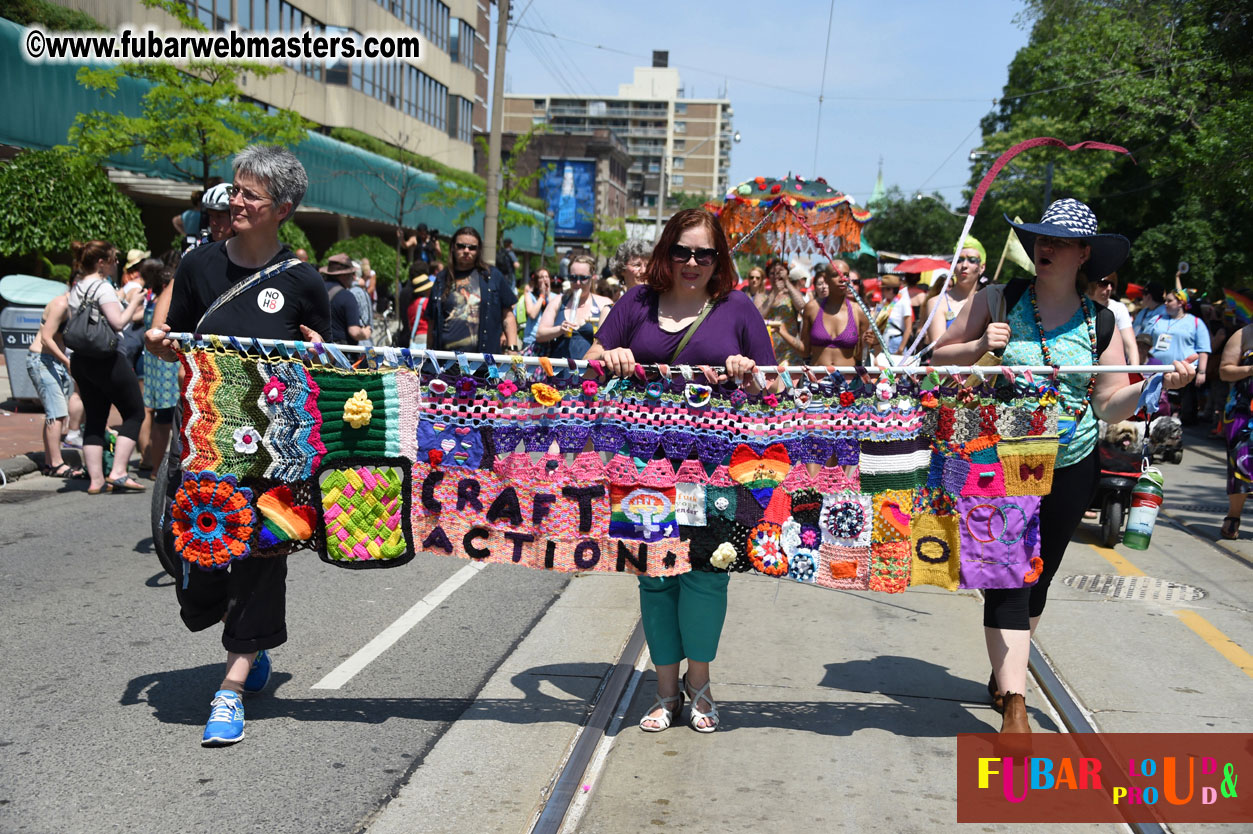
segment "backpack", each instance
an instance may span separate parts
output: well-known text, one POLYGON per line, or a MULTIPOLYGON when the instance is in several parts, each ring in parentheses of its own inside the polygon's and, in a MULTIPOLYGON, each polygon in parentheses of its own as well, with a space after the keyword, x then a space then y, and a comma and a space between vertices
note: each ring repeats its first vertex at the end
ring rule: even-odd
MULTIPOLYGON (((987 300, 992 322, 1006 322, 1010 312, 1022 297, 1030 285, 1030 279, 1015 278, 1004 284, 991 284, 982 291, 988 293, 987 300)), ((1097 310, 1095 323, 1097 338, 1097 353, 1098 357, 1103 353, 1112 341, 1115 325, 1113 313, 1105 306, 1093 302, 1097 310)))
POLYGON ((90 358, 108 358, 117 352, 119 337, 109 324, 100 307, 96 294, 99 288, 104 283, 102 279, 90 290, 91 295, 84 294, 80 307, 71 313, 64 327, 63 335, 65 346, 77 354, 90 358))

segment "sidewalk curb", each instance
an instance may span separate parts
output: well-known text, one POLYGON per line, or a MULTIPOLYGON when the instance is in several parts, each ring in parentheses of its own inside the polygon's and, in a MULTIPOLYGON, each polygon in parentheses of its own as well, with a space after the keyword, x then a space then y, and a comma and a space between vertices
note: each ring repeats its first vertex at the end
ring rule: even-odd
POLYGON ((26 475, 35 473, 38 468, 34 461, 24 455, 0 460, 0 470, 3 474, 6 481, 14 481, 26 475))

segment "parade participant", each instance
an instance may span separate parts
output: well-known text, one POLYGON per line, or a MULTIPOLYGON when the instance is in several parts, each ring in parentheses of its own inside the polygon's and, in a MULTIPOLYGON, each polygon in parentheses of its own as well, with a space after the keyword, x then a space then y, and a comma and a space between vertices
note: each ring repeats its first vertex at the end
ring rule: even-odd
POLYGON ((804 348, 797 331, 799 318, 790 288, 788 267, 780 259, 773 259, 767 264, 766 274, 770 284, 770 294, 766 305, 765 318, 770 324, 774 351, 777 361, 793 365, 802 365, 804 348))
MULTIPOLYGON (((168 316, 146 333, 147 349, 170 362, 179 359, 169 332, 194 331, 207 334, 321 342, 329 329, 329 300, 321 275, 310 265, 298 261, 278 239, 279 226, 291 218, 308 188, 307 172, 293 154, 283 147, 252 145, 236 154, 229 206, 235 236, 188 251, 175 274, 168 316)), ((214 696, 202 740, 204 746, 230 745, 244 738, 243 693, 260 691, 268 682, 272 666, 268 651, 287 641, 285 600, 286 556, 237 560, 224 570, 186 569, 185 582, 174 583, 182 620, 191 631, 199 631, 223 623, 222 643, 227 653, 225 675, 214 696)), ((177 461, 180 449, 171 449, 171 459, 177 461)))
POLYGON ((612 307, 613 301, 592 291, 594 261, 590 256, 580 255, 572 259, 570 266, 571 289, 559 297, 555 297, 550 301, 536 330, 536 343, 549 344, 548 356, 555 358, 582 359, 590 348, 599 325, 612 307))
POLYGON ((752 266, 749 271, 742 290, 747 294, 764 318, 769 309, 770 293, 766 287, 766 273, 760 266, 752 266))
POLYGON ((901 292, 902 282, 898 275, 885 275, 880 282, 882 300, 876 312, 876 323, 888 343, 878 348, 890 354, 900 354, 902 343, 907 345, 914 326, 913 308, 907 293, 901 292))
POLYGON ((851 299, 849 291, 849 269, 843 261, 837 261, 826 275, 815 282, 815 299, 806 306, 802 316, 801 333, 807 363, 811 365, 850 367, 860 363, 862 343, 869 329, 869 321, 861 310, 851 299))
POLYGON ((467 352, 497 353, 503 348, 510 352, 520 352, 516 320, 513 310, 517 300, 515 288, 496 268, 487 266, 482 259, 482 237, 476 229, 466 226, 453 233, 453 268, 441 270, 435 278, 430 301, 422 312, 429 324, 428 347, 434 350, 453 350, 467 352))
POLYGON ((1223 424, 1227 450, 1227 492, 1229 504, 1227 516, 1223 519, 1220 532, 1224 539, 1238 539, 1241 515, 1248 493, 1253 492, 1253 324, 1243 327, 1229 338, 1221 356, 1219 376, 1231 385, 1225 406, 1223 424))
POLYGON ((929 344, 935 343, 953 323, 964 306, 977 289, 980 279, 986 268, 986 253, 982 244, 971 235, 967 235, 958 256, 956 267, 948 286, 944 290, 944 280, 934 279, 924 308, 923 321, 931 319, 925 342, 929 344))
MULTIPOLYGON (((121 493, 144 490, 143 486, 128 475, 128 462, 136 446, 143 418, 142 396, 133 365, 118 349, 107 355, 90 356, 75 350, 71 358, 70 370, 84 404, 83 459, 89 478, 88 493, 93 495, 105 492, 121 493), (110 411, 115 406, 123 420, 115 443, 112 467, 107 476, 104 470, 104 451, 110 411)), ((70 291, 67 298, 67 321, 86 304, 96 303, 111 328, 119 334, 143 306, 144 296, 138 293, 124 309, 111 282, 115 276, 118 263, 116 250, 102 240, 76 245, 76 263, 83 276, 70 291)))
MULTIPOLYGON (((747 296, 732 289, 737 279, 728 241, 716 217, 701 208, 674 213, 664 229, 650 259, 645 283, 626 292, 603 323, 587 359, 602 359, 609 372, 620 377, 632 374, 637 363, 676 363, 725 367, 727 375, 748 385, 758 365, 775 364, 768 332, 759 313, 747 296)), ((700 733, 712 732, 718 725, 718 712, 710 692, 710 662, 714 659, 726 614, 728 573, 695 571, 668 578, 639 576, 641 618, 658 679, 657 700, 639 724, 647 732, 666 730, 682 706, 685 694, 691 705, 689 725, 700 733), (679 664, 686 656, 688 663, 680 692, 679 664)))
POLYGON ((1088 297, 1109 309, 1114 316, 1116 330, 1123 344, 1125 356, 1129 365, 1139 365, 1139 355, 1136 343, 1136 334, 1134 330, 1131 317, 1125 305, 1116 296, 1118 278, 1116 272, 1108 276, 1089 282, 1087 293, 1088 297))
POLYGON ((329 257, 326 264, 317 271, 324 276, 326 289, 330 303, 330 328, 327 334, 335 344, 356 345, 371 338, 371 328, 362 320, 360 302, 350 290, 356 277, 356 269, 350 256, 341 252, 329 257))
POLYGON ((425 348, 429 323, 422 315, 424 309, 429 300, 430 291, 433 285, 426 262, 416 259, 408 268, 409 280, 399 291, 397 300, 399 315, 398 328, 393 345, 398 347, 425 348))
POLYGON ((1186 293, 1180 289, 1166 292, 1163 305, 1164 313, 1153 320, 1145 329, 1154 340, 1151 355, 1166 364, 1177 360, 1198 361, 1195 381, 1182 389, 1180 396, 1179 417, 1184 426, 1197 423, 1198 389, 1205 385, 1207 367, 1211 346, 1209 329, 1199 318, 1184 311, 1189 300, 1186 293))
MULTIPOLYGON (((1032 253, 1038 276, 1024 284, 992 285, 975 295, 938 343, 932 360, 937 364, 973 364, 989 351, 1004 350, 1003 362, 1024 365, 1124 365, 1121 339, 1114 339, 1113 315, 1085 297, 1086 275, 1108 276, 1125 260, 1130 244, 1121 234, 1098 234, 1096 217, 1086 205, 1070 198, 1052 203, 1039 224, 1011 224, 1027 252, 1032 253)), ((1098 479, 1097 417, 1112 424, 1128 418, 1136 409, 1144 382, 1132 386, 1124 373, 1060 376, 1059 436, 1062 442, 1057 458, 1052 491, 1041 500, 1039 520, 1042 572, 1034 587, 985 591, 984 630, 992 674, 988 687, 995 707, 1004 714, 1001 733, 1030 733, 1024 698, 1030 638, 1045 607, 1049 587, 1070 540, 1093 496, 1098 479)), ((1164 378, 1165 388, 1179 388, 1192 380, 1192 369, 1180 361, 1164 378)))

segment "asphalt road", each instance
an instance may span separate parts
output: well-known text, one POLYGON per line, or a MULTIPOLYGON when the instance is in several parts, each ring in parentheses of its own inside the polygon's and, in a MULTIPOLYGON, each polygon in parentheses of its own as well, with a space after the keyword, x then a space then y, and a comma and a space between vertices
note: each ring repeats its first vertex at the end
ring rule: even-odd
POLYGON ((560 575, 490 566, 480 572, 338 690, 311 688, 467 562, 426 555, 394 570, 352 571, 326 565, 308 551, 289 557, 288 604, 289 642, 274 652, 275 672, 268 691, 246 699, 247 738, 231 748, 205 749, 198 744, 213 693, 222 677, 224 656, 218 628, 192 635, 181 625, 172 585, 151 551, 147 525, 148 495, 87 496, 81 486, 34 477, 0 489, 0 643, 6 669, 0 708, 0 831, 7 832, 325 832, 357 832, 384 805, 561 591, 567 580, 560 575))

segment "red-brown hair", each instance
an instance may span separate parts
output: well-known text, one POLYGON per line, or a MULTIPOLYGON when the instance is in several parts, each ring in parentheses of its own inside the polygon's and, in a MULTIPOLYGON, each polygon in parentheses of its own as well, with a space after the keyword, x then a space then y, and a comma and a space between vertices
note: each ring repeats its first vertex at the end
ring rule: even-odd
POLYGON ((706 287, 714 300, 723 300, 739 281, 726 236, 717 218, 705 209, 687 209, 674 214, 665 227, 648 263, 644 276, 645 284, 661 295, 673 288, 672 263, 669 253, 684 231, 696 227, 703 227, 709 234, 717 253, 714 264, 714 271, 706 287))

